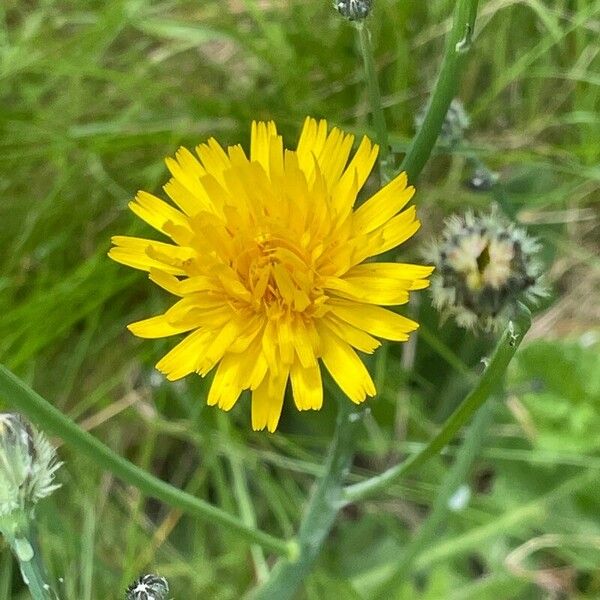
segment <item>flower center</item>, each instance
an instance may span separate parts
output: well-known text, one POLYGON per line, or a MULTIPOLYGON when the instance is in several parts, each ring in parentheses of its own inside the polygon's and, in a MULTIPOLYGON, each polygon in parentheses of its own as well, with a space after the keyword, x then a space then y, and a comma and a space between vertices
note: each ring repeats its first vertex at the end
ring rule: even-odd
POLYGON ((277 318, 292 313, 312 314, 321 305, 325 298, 317 283, 317 276, 308 253, 298 245, 289 240, 268 234, 262 234, 254 238, 253 242, 247 245, 243 253, 239 255, 234 266, 242 283, 251 294, 251 305, 255 312, 263 312, 270 318, 277 318))

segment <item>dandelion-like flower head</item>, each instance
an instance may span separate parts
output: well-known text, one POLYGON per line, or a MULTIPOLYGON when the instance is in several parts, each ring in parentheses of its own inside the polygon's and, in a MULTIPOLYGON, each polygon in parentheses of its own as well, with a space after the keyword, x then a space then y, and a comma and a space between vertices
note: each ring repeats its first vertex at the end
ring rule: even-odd
POLYGON ((367 259, 392 249, 412 236, 420 226, 413 207, 403 210, 415 192, 403 173, 355 210, 354 203, 376 160, 378 149, 365 136, 351 159, 354 137, 309 118, 305 122, 296 150, 285 149, 274 123, 253 123, 249 158, 239 145, 224 149, 213 139, 196 147, 196 156, 183 148, 166 161, 173 178, 163 187, 175 207, 144 191, 129 205, 134 213, 172 240, 170 244, 132 237, 115 236, 110 256, 118 262, 149 272, 150 280, 181 299, 164 313, 128 326, 139 337, 156 338, 185 333, 186 337, 158 362, 157 367, 171 381, 195 372, 203 376, 217 366, 207 403, 229 411, 243 390, 252 390, 252 422, 254 429, 276 430, 288 379, 297 409, 320 409, 323 399, 320 360, 346 395, 356 404, 375 394, 375 385, 355 350, 371 354, 381 343, 373 336, 404 342, 418 324, 381 306, 406 304, 410 291, 427 287, 431 267, 397 263, 364 263, 367 259))
POLYGON ((55 450, 44 434, 38 431, 19 415, 11 413, 0 413, 0 518, 5 517, 16 511, 23 511, 31 509, 41 499, 49 495, 61 485, 54 483, 55 472, 62 465, 57 459, 55 450))

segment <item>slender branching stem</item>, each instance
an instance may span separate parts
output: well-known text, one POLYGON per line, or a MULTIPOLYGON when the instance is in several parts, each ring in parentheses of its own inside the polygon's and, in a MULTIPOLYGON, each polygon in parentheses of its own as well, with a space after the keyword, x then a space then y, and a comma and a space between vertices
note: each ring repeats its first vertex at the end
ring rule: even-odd
POLYGON ((2 527, 2 533, 18 562, 23 580, 28 587, 33 600, 55 600, 56 596, 51 586, 48 582, 41 555, 37 546, 32 537, 33 533, 25 517, 23 517, 23 524, 15 528, 11 527, 2 527))
POLYGON ((391 178, 393 166, 389 164, 391 159, 387 125, 385 119, 376 69, 370 31, 365 21, 357 21, 355 25, 358 33, 359 43, 364 65, 368 94, 376 136, 377 142, 380 148, 379 155, 380 175, 383 183, 387 183, 391 178))
POLYGON ((487 367, 476 386, 467 396, 456 410, 444 424, 435 437, 418 453, 380 474, 362 482, 347 487, 345 491, 345 500, 353 502, 362 500, 374 494, 385 490, 390 485, 412 471, 421 466, 438 453, 451 441, 464 425, 483 404, 494 391, 504 374, 521 341, 531 325, 531 313, 524 305, 520 304, 516 317, 509 324, 497 345, 487 367))
POLYGON ((441 129, 449 107, 458 90, 459 76, 464 64, 471 43, 479 0, 457 0, 455 7, 452 28, 447 38, 444 56, 442 62, 436 83, 429 102, 425 117, 422 124, 413 140, 401 165, 400 170, 407 172, 409 181, 415 182, 426 163, 433 149, 441 129))
POLYGON ((282 540, 245 524, 238 518, 159 479, 122 457, 79 426, 27 386, 4 366, 0 364, 0 398, 20 411, 43 429, 62 438, 66 443, 92 460, 98 465, 149 496, 153 497, 196 517, 226 528, 238 534, 241 539, 257 544, 279 555, 293 557, 298 550, 295 541, 282 540))
POLYGON ((411 541, 403 548, 399 558, 394 567, 394 571, 389 577, 376 591, 373 597, 377 600, 384 600, 393 596, 393 590, 397 590, 399 585, 405 580, 415 560, 426 546, 442 531, 450 510, 450 501, 467 479, 473 463, 477 457, 485 439, 485 434, 492 421, 494 403, 492 398, 485 403, 477 412, 457 452, 455 460, 443 479, 434 500, 431 512, 420 526, 418 531, 411 541))
MULTIPOLYGON (((241 519, 248 526, 255 528, 257 527, 256 516, 249 489, 247 479, 242 460, 238 454, 228 446, 225 450, 229 462, 232 475, 233 490, 236 500, 241 519)), ((251 544, 250 551, 253 562, 257 580, 260 583, 267 580, 269 573, 269 568, 262 547, 257 544, 251 544)), ((218 418, 219 426, 231 439, 232 434, 232 430, 228 416, 224 412, 219 412, 218 418)))
POLYGON ((298 532, 299 553, 296 560, 282 559, 275 566, 268 581, 263 585, 252 592, 249 597, 253 600, 288 600, 294 597, 298 589, 310 571, 329 533, 339 511, 344 504, 342 491, 344 480, 350 468, 354 452, 356 433, 361 420, 361 414, 346 399, 340 402, 335 432, 326 461, 324 474, 318 481, 307 506, 298 532))

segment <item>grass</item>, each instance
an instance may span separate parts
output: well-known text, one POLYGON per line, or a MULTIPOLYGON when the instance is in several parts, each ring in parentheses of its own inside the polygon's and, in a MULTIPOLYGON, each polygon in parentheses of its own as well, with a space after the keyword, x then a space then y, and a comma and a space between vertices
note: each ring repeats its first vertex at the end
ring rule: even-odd
MULTIPOLYGON (((125 205, 139 188, 158 193, 167 173, 161 158, 214 134, 223 143, 248 143, 251 119, 274 118, 291 145, 306 114, 323 117, 358 132, 368 131, 368 95, 354 32, 325 2, 234 0, 227 1, 71 0, 5 1, 0 10, 0 358, 46 398, 124 456, 183 489, 231 511, 241 511, 275 536, 291 536, 333 428, 333 401, 320 414, 285 412, 280 433, 273 436, 249 432, 249 402, 241 401, 225 424, 203 401, 208 383, 195 377, 173 386, 155 378, 152 367, 169 343, 134 340, 124 325, 165 308, 166 297, 149 286, 145 278, 106 259, 111 234, 139 231, 125 205), (247 514, 242 481, 246 480, 256 514, 247 514)), ((597 549, 565 543, 528 556, 526 567, 551 576, 526 578, 505 565, 509 552, 541 534, 598 534, 598 418, 598 295, 598 206, 600 182, 600 55, 599 50, 600 2, 592 0, 482 1, 472 49, 464 72, 459 94, 473 121, 463 147, 452 153, 439 150, 420 178, 416 200, 424 227, 403 258, 415 258, 447 213, 498 203, 542 238, 553 293, 539 313, 506 387, 519 403, 501 403, 470 480, 473 496, 465 509, 449 515, 444 531, 414 559, 411 578, 398 587, 397 598, 540 598, 552 581, 573 598, 595 598, 600 592, 597 549), (492 192, 476 192, 464 184, 472 175, 472 153, 501 176, 492 192), (550 378, 555 361, 567 361, 562 388, 550 378)), ((65 599, 123 598, 125 585, 144 571, 157 571, 169 579, 175 598, 238 599, 255 579, 256 553, 229 533, 190 518, 119 483, 65 446, 62 490, 39 508, 41 539, 53 573, 64 580, 65 599)), ((416 310, 428 334, 419 336, 413 370, 407 369, 398 348, 389 348, 381 393, 361 437, 355 477, 380 471, 398 448, 393 422, 410 443, 426 442, 462 397, 489 344, 439 322, 424 294, 416 310)), ((382 496, 357 506, 341 520, 304 591, 304 598, 368 598, 420 525, 447 468, 445 455, 382 496)), ((377 0, 370 23, 392 147, 403 152, 413 135, 413 116, 425 103, 437 72, 453 1, 377 0)), ((28 598, 5 548, 0 548, 0 600, 28 598)))

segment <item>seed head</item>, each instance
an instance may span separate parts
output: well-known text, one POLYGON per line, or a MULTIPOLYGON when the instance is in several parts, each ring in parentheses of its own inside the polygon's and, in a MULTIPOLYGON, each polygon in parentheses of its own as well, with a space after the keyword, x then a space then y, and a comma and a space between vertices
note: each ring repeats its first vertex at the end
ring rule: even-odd
POLYGON ((152 574, 147 574, 142 576, 128 587, 127 591, 126 600, 167 600, 169 592, 169 584, 165 578, 152 574))
POLYGON ((372 0, 335 0, 334 5, 337 11, 344 17, 351 21, 360 21, 364 19, 369 15, 371 8, 372 0))
POLYGON ((49 495, 61 485, 54 483, 55 473, 62 463, 58 462, 55 450, 49 442, 44 434, 38 431, 20 415, 9 413, 0 413, 0 518, 9 516, 15 511, 30 511, 40 499, 49 495))
POLYGON ((475 215, 469 212, 463 217, 454 216, 447 221, 440 241, 430 248, 427 257, 435 263, 436 269, 430 286, 434 305, 446 316, 453 316, 460 327, 471 328, 478 326, 487 331, 499 329, 512 315, 519 301, 533 302, 547 293, 540 283, 541 264, 535 257, 540 248, 539 243, 493 210, 489 215, 475 215))

